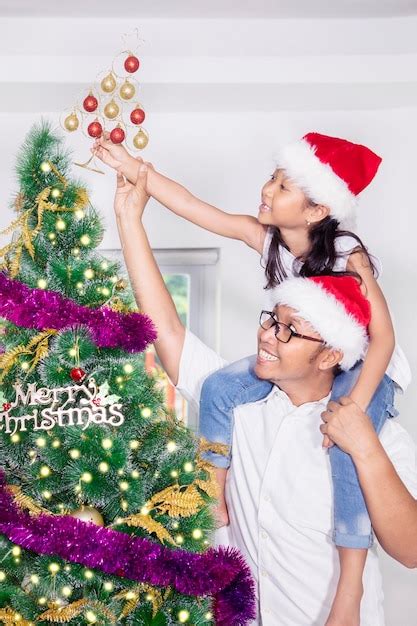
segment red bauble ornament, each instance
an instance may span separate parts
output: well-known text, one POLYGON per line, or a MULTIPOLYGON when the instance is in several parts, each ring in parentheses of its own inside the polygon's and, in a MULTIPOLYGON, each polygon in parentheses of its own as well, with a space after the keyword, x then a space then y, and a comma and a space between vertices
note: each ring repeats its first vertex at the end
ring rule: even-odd
POLYGON ((119 127, 116 127, 111 131, 110 135, 110 139, 113 143, 117 144, 123 142, 125 138, 125 133, 123 129, 119 127))
POLYGON ((4 403, 3 404, 3 411, 8 411, 11 407, 11 403, 7 402, 6 402, 4 403))
POLYGON ((94 405, 99 406, 101 406, 101 399, 99 398, 94 398, 92 401, 94 405))
POLYGON ((141 108, 137 108, 132 111, 130 115, 130 119, 133 124, 140 124, 144 121, 145 117, 145 113, 141 108))
POLYGON ((76 367, 78 368, 72 368, 70 372, 70 375, 72 379, 76 382, 80 382, 85 378, 86 374, 86 373, 82 368, 76 367))
POLYGON ((101 124, 96 120, 89 124, 87 130, 88 133, 91 137, 98 138, 101 136, 103 132, 103 128, 101 124))
POLYGON ((96 97, 92 94, 90 94, 84 99, 83 104, 84 109, 88 112, 93 112, 97 109, 98 105, 98 101, 96 97))
POLYGON ((140 63, 139 59, 135 56, 131 55, 126 58, 126 59, 124 63, 124 67, 127 72, 132 73, 136 72, 139 67, 140 63))

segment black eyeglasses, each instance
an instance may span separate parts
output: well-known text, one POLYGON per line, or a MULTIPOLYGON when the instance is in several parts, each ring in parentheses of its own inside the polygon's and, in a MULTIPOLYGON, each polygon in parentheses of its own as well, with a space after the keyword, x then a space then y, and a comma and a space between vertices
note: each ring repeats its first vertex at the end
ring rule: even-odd
POLYGON ((265 330, 269 330, 270 328, 275 327, 275 336, 277 340, 283 343, 288 343, 292 337, 296 337, 324 344, 323 340, 300 334, 291 329, 291 327, 279 321, 274 312, 262 310, 260 315, 259 322, 260 326, 265 330))

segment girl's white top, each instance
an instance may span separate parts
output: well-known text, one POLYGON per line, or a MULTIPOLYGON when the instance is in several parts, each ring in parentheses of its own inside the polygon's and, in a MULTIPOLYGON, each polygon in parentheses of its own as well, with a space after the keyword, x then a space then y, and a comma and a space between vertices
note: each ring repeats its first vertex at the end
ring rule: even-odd
MULTIPOLYGON (((390 362, 386 371, 387 375, 393 380, 396 386, 396 390, 404 392, 411 381, 411 370, 407 359, 401 347, 396 343, 394 351, 390 362)), ((350 252, 358 246, 358 242, 352 236, 342 236, 335 239, 335 248, 338 256, 333 267, 334 271, 345 271, 350 252)), ((288 278, 297 276, 303 264, 288 250, 284 246, 280 246, 281 261, 286 274, 288 278)), ((268 258, 268 254, 274 230, 273 228, 268 228, 264 244, 262 255, 263 264, 266 265, 268 258)), ((267 290, 267 301, 266 306, 272 308, 277 303, 274 294, 274 288, 267 290)), ((381 264, 379 260, 372 255, 372 259, 376 265, 379 275, 381 272, 381 264)))

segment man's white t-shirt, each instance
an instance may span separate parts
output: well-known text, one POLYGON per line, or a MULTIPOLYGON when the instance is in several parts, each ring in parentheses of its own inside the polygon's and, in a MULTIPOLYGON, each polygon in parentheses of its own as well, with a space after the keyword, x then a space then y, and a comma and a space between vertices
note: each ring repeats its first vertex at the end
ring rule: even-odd
MULTIPOLYGON (((232 464, 227 476, 226 495, 230 524, 217 532, 216 543, 236 546, 245 556, 257 583, 258 619, 252 624, 267 626, 322 626, 327 618, 336 589, 339 573, 338 555, 332 540, 332 483, 328 453, 322 449, 321 416, 329 398, 295 407, 286 394, 276 386, 264 400, 237 407, 234 413, 232 464)), ((198 409, 202 383, 208 375, 227 364, 223 359, 187 330, 182 353, 177 390, 198 409)), ((380 440, 409 491, 417 498, 417 466, 415 445, 406 431, 395 420, 388 420, 381 431, 380 440)), ((384 626, 383 595, 376 545, 369 551, 364 574, 364 594, 361 606, 361 626, 384 626)))

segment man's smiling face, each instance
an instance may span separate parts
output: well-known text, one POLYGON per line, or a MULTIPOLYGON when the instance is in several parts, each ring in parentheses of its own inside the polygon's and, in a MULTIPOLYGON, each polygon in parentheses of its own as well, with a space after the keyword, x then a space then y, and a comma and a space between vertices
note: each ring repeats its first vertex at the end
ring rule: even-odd
MULTIPOLYGON (((292 337, 288 343, 283 343, 275 337, 276 326, 273 326, 267 330, 260 327, 258 331, 258 354, 254 372, 259 378, 269 380, 276 384, 287 381, 306 380, 313 378, 321 368, 322 361, 329 349, 320 343, 297 337, 292 337)), ((291 328, 294 332, 314 338, 321 339, 320 335, 314 330, 308 322, 299 317, 294 309, 284 305, 278 305, 273 309, 277 319, 291 328)))

